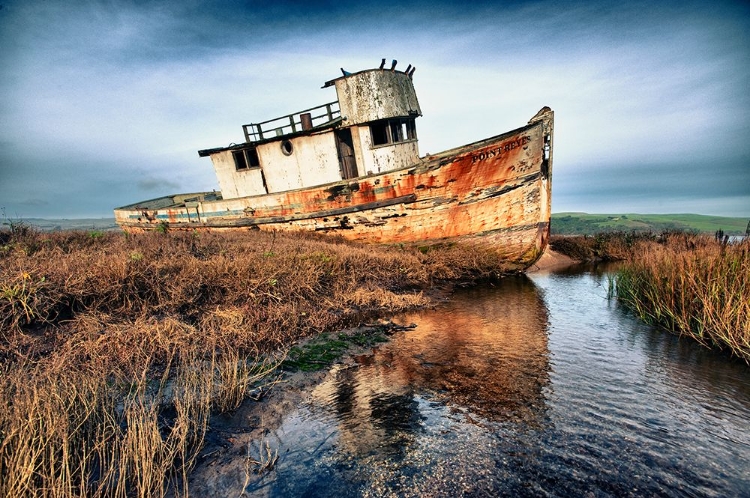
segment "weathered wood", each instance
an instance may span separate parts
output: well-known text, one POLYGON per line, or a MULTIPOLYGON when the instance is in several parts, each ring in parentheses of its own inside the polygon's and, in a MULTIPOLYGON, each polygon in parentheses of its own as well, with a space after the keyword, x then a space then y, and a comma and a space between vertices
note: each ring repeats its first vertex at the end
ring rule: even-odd
MULTIPOLYGON (((348 239, 370 243, 434 244, 447 242, 472 245, 493 251, 512 269, 522 269, 532 264, 543 252, 549 236, 554 115, 546 106, 524 127, 464 146, 416 159, 408 165, 350 179, 300 188, 274 191, 277 178, 261 158, 260 177, 265 195, 219 195, 215 193, 193 194, 157 199, 115 209, 116 221, 127 231, 153 230, 165 223, 173 230, 266 230, 335 232, 348 239)), ((404 73, 388 71, 388 75, 356 73, 333 81, 337 87, 344 86, 356 99, 348 99, 345 107, 363 119, 381 118, 381 113, 418 107, 410 80, 404 73), (356 93, 357 80, 376 87, 381 79, 387 84, 383 92, 403 92, 390 104, 382 103, 357 107, 364 96, 356 93)), ((326 143, 337 148, 334 128, 293 143, 292 151, 305 146, 317 151, 326 143)), ((355 136, 353 151, 366 159, 357 168, 372 164, 365 154, 382 155, 382 147, 363 149, 362 134, 370 132, 366 122, 363 126, 349 126, 355 136)), ((267 140, 269 147, 277 146, 285 137, 267 140)), ((201 151, 213 157, 227 149, 201 151)), ((337 175, 346 176, 345 169, 336 164, 337 175)), ((334 149, 335 161, 342 161, 342 155, 334 149)), ((397 152, 396 144, 386 150, 397 152)), ((300 169, 314 166, 300 163, 300 169)))

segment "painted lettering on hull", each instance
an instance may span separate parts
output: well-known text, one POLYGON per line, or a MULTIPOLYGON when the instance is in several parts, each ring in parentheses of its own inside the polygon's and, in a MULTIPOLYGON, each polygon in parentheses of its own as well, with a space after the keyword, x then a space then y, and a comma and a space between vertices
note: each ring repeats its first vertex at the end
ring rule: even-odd
POLYGON ((531 141, 531 136, 523 136, 515 140, 501 144, 497 147, 474 154, 472 154, 472 163, 489 159, 511 151, 512 150, 522 147, 531 141))

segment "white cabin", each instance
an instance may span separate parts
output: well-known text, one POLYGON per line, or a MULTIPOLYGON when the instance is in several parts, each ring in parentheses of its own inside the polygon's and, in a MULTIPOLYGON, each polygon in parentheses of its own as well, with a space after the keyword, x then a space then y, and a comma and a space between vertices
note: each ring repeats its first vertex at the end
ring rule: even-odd
POLYGON ((415 118, 422 115, 412 81, 413 70, 397 71, 392 69, 373 69, 345 75, 325 83, 324 88, 335 84, 337 101, 260 123, 243 125, 245 144, 198 151, 201 157, 209 156, 213 162, 223 199, 229 199, 299 189, 392 170, 415 164, 419 159, 415 118))

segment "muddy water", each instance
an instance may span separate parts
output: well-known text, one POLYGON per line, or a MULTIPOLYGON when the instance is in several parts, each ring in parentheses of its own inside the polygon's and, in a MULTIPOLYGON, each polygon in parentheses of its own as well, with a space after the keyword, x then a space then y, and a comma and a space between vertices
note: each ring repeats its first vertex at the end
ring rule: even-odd
MULTIPOLYGON (((296 403, 287 405, 271 425, 248 439, 256 453, 261 440, 279 451, 279 460, 272 471, 212 480, 199 470, 192 489, 244 493, 258 496, 750 496, 750 368, 740 362, 643 325, 607 299, 607 275, 586 269, 573 272, 509 278, 494 286, 461 291, 440 309, 397 317, 395 321, 417 324, 416 329, 396 334, 390 343, 334 367, 296 403)), ((259 423, 257 418, 240 418, 248 424, 259 423)), ((242 454, 232 460, 238 469, 242 454)))

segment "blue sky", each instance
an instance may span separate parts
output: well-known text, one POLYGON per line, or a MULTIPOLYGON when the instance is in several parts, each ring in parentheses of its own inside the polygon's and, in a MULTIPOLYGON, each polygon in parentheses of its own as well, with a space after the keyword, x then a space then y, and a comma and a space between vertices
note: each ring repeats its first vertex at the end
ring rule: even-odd
POLYGON ((415 64, 414 82, 424 115, 417 122, 421 154, 432 153, 520 127, 545 104, 556 110, 555 162, 553 176, 553 211, 689 213, 750 217, 750 5, 746 2, 576 2, 556 1, 455 3, 451 2, 276 2, 32 1, 0 0, 0 206, 8 217, 111 217, 114 207, 163 195, 218 188, 209 158, 199 158, 197 150, 243 141, 241 124, 262 121, 334 100, 336 91, 320 87, 344 68, 353 71, 379 66, 380 58, 398 59, 400 68, 415 64))

